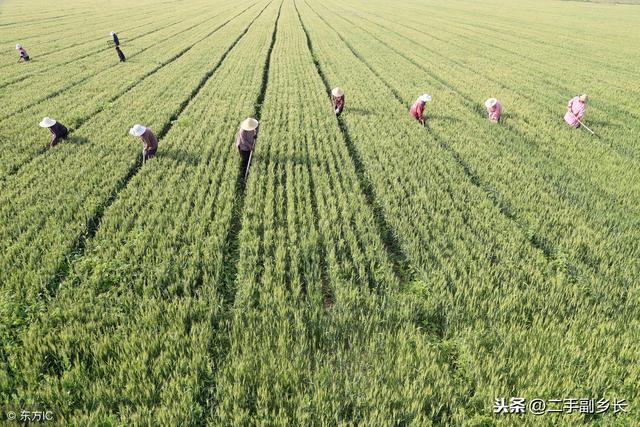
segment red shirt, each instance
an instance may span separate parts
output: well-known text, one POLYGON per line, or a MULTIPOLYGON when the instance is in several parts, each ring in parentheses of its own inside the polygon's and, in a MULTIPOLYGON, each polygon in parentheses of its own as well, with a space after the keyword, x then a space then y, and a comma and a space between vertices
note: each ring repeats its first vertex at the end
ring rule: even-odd
POLYGON ((425 105, 425 102, 418 100, 412 106, 410 110, 410 114, 416 119, 422 119, 425 105))

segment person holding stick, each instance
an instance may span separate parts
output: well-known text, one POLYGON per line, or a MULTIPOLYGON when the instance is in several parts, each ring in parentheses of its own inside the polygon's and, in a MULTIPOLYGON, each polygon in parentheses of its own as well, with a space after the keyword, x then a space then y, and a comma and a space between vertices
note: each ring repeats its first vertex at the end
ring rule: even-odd
POLYGON ((579 96, 576 96, 569 101, 567 107, 567 111, 564 117, 565 122, 571 126, 577 129, 581 126, 581 120, 585 113, 588 98, 587 94, 583 94, 579 96))
POLYGON ((337 87, 332 90, 331 95, 331 99, 334 109, 336 117, 340 116, 343 110, 345 102, 345 93, 341 88, 337 87))
POLYGON ((412 106, 410 110, 410 114, 424 126, 425 124, 424 109, 427 102, 431 102, 432 98, 429 94, 424 94, 419 96, 412 106))
POLYGON ((244 177, 246 179, 250 165, 253 149, 254 151, 259 129, 259 121, 253 118, 247 118, 241 123, 236 140, 236 144, 241 158, 240 169, 240 173, 244 172, 244 177))
POLYGON ((143 145, 143 151, 142 156, 143 162, 145 162, 154 156, 156 153, 158 145, 158 141, 155 135, 152 130, 140 124, 136 124, 129 130, 129 134, 135 137, 139 137, 142 141, 143 145))
POLYGON ((56 145, 62 140, 67 138, 69 132, 67 128, 63 125, 55 120, 48 117, 44 117, 42 121, 38 124, 42 128, 47 128, 51 131, 52 137, 48 148, 52 148, 56 145))

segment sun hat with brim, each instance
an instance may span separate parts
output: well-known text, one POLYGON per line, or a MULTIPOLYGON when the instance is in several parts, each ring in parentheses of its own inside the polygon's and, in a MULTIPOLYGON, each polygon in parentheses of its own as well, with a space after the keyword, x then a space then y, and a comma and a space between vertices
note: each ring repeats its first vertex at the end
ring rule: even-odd
POLYGON ((422 94, 418 99, 423 102, 431 102, 432 98, 431 96, 427 94, 422 94))
POLYGON ((344 95, 344 91, 341 88, 337 87, 332 90, 332 95, 336 97, 340 97, 344 95))
POLYGON ((22 45, 20 44, 16 44, 16 50, 22 48, 22 45))
POLYGON ((146 130, 146 126, 145 128, 144 126, 139 124, 135 124, 129 131, 129 134, 133 136, 138 137, 142 136, 146 130))
POLYGON ((45 128, 49 128, 56 124, 56 120, 52 119, 48 117, 44 117, 40 123, 39 124, 40 127, 45 128))
POLYGON ((579 96, 579 99, 584 102, 588 101, 588 96, 587 94, 583 94, 579 96))
POLYGON ((497 105, 498 102, 496 98, 490 98, 485 101, 485 106, 488 108, 492 108, 497 105))
POLYGON ((258 127, 259 123, 256 119, 251 118, 247 118, 242 122, 240 127, 244 130, 249 131, 255 130, 258 127))

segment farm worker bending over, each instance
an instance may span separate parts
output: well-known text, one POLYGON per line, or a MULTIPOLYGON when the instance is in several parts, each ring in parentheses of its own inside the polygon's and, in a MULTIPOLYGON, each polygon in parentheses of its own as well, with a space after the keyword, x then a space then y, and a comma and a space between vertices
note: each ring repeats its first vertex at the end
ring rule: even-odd
POLYGON ((255 147, 259 129, 259 122, 252 118, 246 118, 241 124, 237 136, 236 143, 241 159, 240 170, 245 172, 248 170, 251 154, 255 147))
POLYGON ((583 95, 577 96, 571 99, 568 103, 567 107, 567 111, 564 117, 565 122, 571 126, 575 128, 580 128, 580 121, 584 115, 586 108, 586 104, 588 100, 588 96, 584 93, 583 95))
POLYGON ((45 116, 39 124, 40 127, 49 129, 52 135, 51 141, 48 148, 51 148, 58 144, 62 139, 66 139, 68 135, 68 129, 60 123, 55 120, 45 116))
POLYGON ((335 112, 336 116, 339 117, 343 111, 345 100, 345 96, 344 92, 341 88, 337 87, 332 90, 331 97, 332 102, 335 112))
POLYGON ((116 46, 115 49, 118 55, 120 62, 125 62, 126 59, 125 56, 121 50, 120 47, 116 46))
POLYGON ((25 62, 30 60, 29 56, 26 51, 20 44, 16 44, 16 51, 17 49, 20 56, 20 57, 17 62, 19 63, 22 60, 26 61, 25 62))
POLYGON ((490 98, 485 101, 485 106, 487 110, 488 114, 489 120, 494 123, 498 123, 500 119, 502 111, 502 107, 500 102, 495 98, 490 98))
POLYGON ((424 109, 426 102, 431 102, 432 98, 429 94, 424 94, 419 96, 412 106, 410 110, 410 114, 423 125, 425 124, 424 109))
POLYGON ((112 36, 115 46, 119 46, 119 39, 116 33, 112 31, 110 34, 112 36))
POLYGON ((143 143, 143 161, 147 161, 156 154, 157 149, 158 145, 158 141, 155 135, 152 130, 144 126, 139 124, 135 124, 129 131, 130 135, 137 137, 140 137, 143 143))

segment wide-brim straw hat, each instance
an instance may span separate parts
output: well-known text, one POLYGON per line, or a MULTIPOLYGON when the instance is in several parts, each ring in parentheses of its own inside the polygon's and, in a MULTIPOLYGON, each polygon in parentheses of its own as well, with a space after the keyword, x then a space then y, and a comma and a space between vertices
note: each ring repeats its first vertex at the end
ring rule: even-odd
POLYGON ((584 102, 587 102, 588 100, 588 96, 587 94, 583 94, 579 96, 579 99, 584 102))
POLYGON ((251 131, 256 130, 259 124, 259 122, 255 119, 251 118, 247 118, 242 122, 240 126, 242 130, 251 131))
POLYGON ((52 119, 48 117, 44 117, 40 123, 39 124, 40 127, 45 128, 49 128, 56 124, 56 120, 52 119))
POLYGON ((22 49, 22 45, 20 44, 16 44, 16 50, 20 49, 21 47, 22 49))
POLYGON ((498 102, 499 101, 495 98, 490 98, 486 100, 485 103, 486 108, 492 108, 496 106, 498 102))
POLYGON ((336 97, 341 97, 344 95, 344 91, 339 87, 337 87, 332 90, 332 95, 336 97))
POLYGON ((431 102, 432 98, 429 94, 422 94, 418 99, 423 102, 431 102))
POLYGON ((129 134, 133 136, 138 137, 142 136, 146 130, 146 127, 142 125, 138 124, 136 124, 129 130, 129 134))

